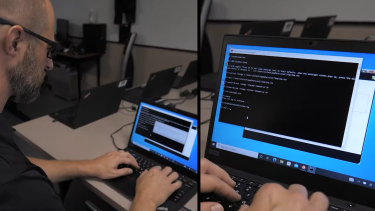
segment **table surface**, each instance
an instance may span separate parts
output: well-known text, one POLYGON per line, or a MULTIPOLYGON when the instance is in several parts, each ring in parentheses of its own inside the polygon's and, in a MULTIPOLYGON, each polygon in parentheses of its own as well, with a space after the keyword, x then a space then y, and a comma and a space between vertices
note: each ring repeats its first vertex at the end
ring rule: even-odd
MULTIPOLYGON (((35 146, 49 155, 53 158, 59 160, 81 160, 92 159, 102 155, 108 152, 116 150, 111 141, 110 134, 118 129, 125 124, 133 122, 135 118, 135 112, 131 113, 122 109, 112 115, 75 130, 72 129, 58 122, 53 123, 53 118, 46 116, 15 126, 14 127, 19 135, 26 140, 30 144, 35 146)), ((117 210, 129 210, 132 202, 128 199, 107 185, 102 180, 95 178, 82 178, 83 183, 117 210)), ((121 149, 127 146, 132 127, 126 127, 114 136, 116 143, 121 149)), ((197 114, 197 97, 177 106, 178 109, 184 110, 192 113, 197 114)), ((164 96, 165 99, 179 98, 180 90, 191 90, 197 87, 197 82, 178 90, 173 89, 167 96, 164 96)), ((197 193, 185 206, 191 210, 198 210, 197 193)), ((124 106, 131 106, 132 104, 128 102, 123 102, 124 106)))

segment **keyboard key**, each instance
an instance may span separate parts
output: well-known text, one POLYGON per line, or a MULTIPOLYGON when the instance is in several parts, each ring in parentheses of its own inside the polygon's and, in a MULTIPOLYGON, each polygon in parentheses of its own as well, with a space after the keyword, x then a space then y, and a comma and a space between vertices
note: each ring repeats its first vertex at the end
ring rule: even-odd
POLYGON ((234 188, 234 189, 239 190, 241 190, 245 188, 247 186, 245 184, 241 183, 237 183, 235 187, 234 188))
POLYGON ((327 210, 332 211, 341 211, 341 208, 338 207, 333 205, 329 205, 329 209, 327 210))
POLYGON ((239 178, 238 182, 242 183, 246 183, 248 181, 246 179, 240 178, 239 178))
POLYGON ((177 203, 180 199, 180 197, 176 196, 173 198, 173 201, 177 203))
POLYGON ((251 193, 252 194, 256 192, 257 190, 258 189, 250 186, 245 186, 247 187, 243 190, 247 193, 251 193))
POLYGON ((183 191, 187 192, 193 187, 188 184, 184 183, 183 184, 181 188, 183 191))
POLYGON ((254 186, 255 184, 256 183, 252 181, 248 181, 247 184, 251 186, 254 186))
POLYGON ((209 202, 217 201, 216 200, 216 198, 214 194, 208 194, 202 197, 204 201, 209 202))
POLYGON ((235 193, 236 191, 239 195, 243 195, 245 192, 242 190, 235 190, 235 193))
POLYGON ((248 193, 246 193, 242 195, 242 198, 245 199, 253 199, 254 195, 255 194, 248 193))
POLYGON ((223 207, 225 211, 237 211, 239 208, 235 203, 227 201, 227 200, 223 201, 221 204, 223 207))

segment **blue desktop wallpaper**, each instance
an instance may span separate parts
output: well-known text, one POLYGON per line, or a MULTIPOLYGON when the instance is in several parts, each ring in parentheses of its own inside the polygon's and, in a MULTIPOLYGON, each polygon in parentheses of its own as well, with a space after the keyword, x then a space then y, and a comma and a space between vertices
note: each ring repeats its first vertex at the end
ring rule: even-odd
MULTIPOLYGON (((135 134, 136 127, 134 127, 131 140, 132 141, 150 149, 178 162, 197 171, 198 159, 197 141, 197 137, 196 137, 189 160, 188 161, 168 152, 148 143, 144 142, 144 137, 136 133, 135 134)), ((172 113, 177 116, 183 117, 187 119, 193 120, 193 126, 197 126, 197 120, 178 114, 158 107, 147 104, 142 102, 139 106, 138 111, 140 111, 143 105, 145 105, 151 108, 153 108, 157 110, 160 110, 165 112, 172 113)), ((136 120, 134 124, 137 125, 140 112, 138 112, 136 120)))
MULTIPOLYGON (((371 112, 364 144, 361 161, 357 164, 336 159, 314 154, 279 146, 244 138, 242 136, 244 127, 218 122, 221 104, 221 97, 223 93, 223 87, 221 85, 218 98, 217 111, 214 122, 212 141, 265 154, 309 165, 347 175, 371 181, 375 181, 375 118, 374 102, 372 105, 371 112)), ((229 48, 252 50, 271 51, 295 53, 313 54, 350 57, 358 57, 363 59, 362 69, 366 69, 375 70, 375 55, 363 53, 341 52, 314 50, 267 47, 236 45, 227 45, 224 64, 227 62, 229 57, 229 48)), ((225 80, 226 67, 224 65, 223 74, 221 79, 222 85, 225 80)))

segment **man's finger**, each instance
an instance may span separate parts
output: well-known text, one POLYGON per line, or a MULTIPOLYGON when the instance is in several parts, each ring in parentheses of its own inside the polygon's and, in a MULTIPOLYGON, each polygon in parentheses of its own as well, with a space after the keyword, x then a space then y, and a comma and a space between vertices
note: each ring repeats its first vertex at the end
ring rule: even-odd
MULTIPOLYGON (((233 187, 236 185, 236 182, 231 179, 228 173, 215 164, 207 160, 205 160, 205 163, 203 169, 205 171, 200 173, 203 174, 207 174, 214 175, 225 182, 226 183, 230 186, 233 187)), ((202 168, 201 169, 202 171, 202 168)))
POLYGON ((177 181, 174 183, 172 183, 171 188, 171 193, 175 192, 177 189, 181 188, 182 184, 182 182, 178 180, 179 181, 177 181))
POLYGON ((323 193, 319 192, 316 192, 312 194, 310 198, 310 204, 317 208, 317 210, 327 210, 329 205, 329 203, 328 199, 323 193))
POLYGON ((133 167, 139 168, 139 166, 135 158, 128 152, 123 151, 121 152, 120 153, 120 154, 122 157, 130 159, 134 161, 134 162, 138 165, 133 167))
POLYGON ((241 197, 238 193, 236 193, 234 189, 226 183, 217 177, 216 176, 207 174, 203 174, 202 176, 201 174, 201 191, 202 193, 206 193, 213 192, 231 201, 238 201, 242 198, 241 197))
POLYGON ((177 172, 174 172, 168 176, 169 181, 172 182, 178 179, 178 175, 179 176, 177 172))
POLYGON ((155 166, 151 168, 150 171, 153 175, 154 174, 157 172, 161 171, 162 168, 159 166, 155 166))
POLYGON ((133 170, 129 168, 121 168, 123 169, 118 169, 117 171, 117 175, 120 176, 124 176, 129 175, 133 173, 133 170))
POLYGON ((245 211, 250 207, 248 205, 244 204, 243 204, 238 211, 245 211))
POLYGON ((142 177, 146 174, 147 174, 148 170, 144 170, 138 178, 138 179, 142 177))
POLYGON ((292 192, 295 192, 300 193, 307 198, 308 197, 308 193, 306 188, 304 186, 297 184, 294 184, 290 185, 288 190, 292 192))
POLYGON ((204 211, 224 211, 224 208, 219 203, 213 202, 204 202, 200 204, 201 209, 199 210, 204 211))
POLYGON ((120 164, 128 164, 136 168, 139 168, 139 166, 137 162, 136 161, 129 158, 128 157, 120 156, 119 161, 120 164))
POLYGON ((172 172, 172 168, 170 167, 165 167, 162 171, 163 174, 167 176, 171 174, 172 172))
POLYGON ((251 211, 265 211, 272 210, 273 207, 284 200, 283 197, 288 193, 286 189, 280 185, 275 183, 269 183, 262 185, 262 186, 257 192, 250 207, 246 210, 251 211))

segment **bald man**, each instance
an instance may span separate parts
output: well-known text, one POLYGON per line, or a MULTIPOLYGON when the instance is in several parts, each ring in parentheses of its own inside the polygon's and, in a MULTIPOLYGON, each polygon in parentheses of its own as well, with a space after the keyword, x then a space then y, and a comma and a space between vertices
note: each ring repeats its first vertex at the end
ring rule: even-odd
MULTIPOLYGON (((94 176, 103 179, 111 179, 133 173, 131 168, 117 169, 119 164, 129 164, 139 169, 136 160, 127 152, 110 152, 94 160, 78 161, 51 161, 25 157, 14 142, 14 134, 11 127, 1 114, 7 101, 11 100, 17 103, 31 103, 39 96, 39 91, 46 75, 45 70, 53 70, 53 59, 56 55, 58 46, 54 41, 54 14, 52 6, 49 0, 0 0, 0 210, 45 210, 62 211, 63 207, 60 199, 55 193, 52 184, 78 177, 94 176)), ((155 210, 176 190, 181 186, 181 181, 173 182, 178 179, 178 174, 168 167, 164 168, 155 167, 149 171, 143 172, 137 182, 136 195, 131 210, 155 210)))

